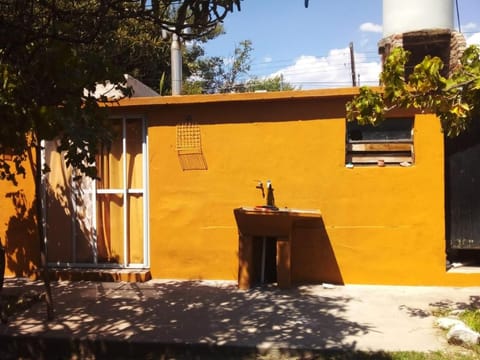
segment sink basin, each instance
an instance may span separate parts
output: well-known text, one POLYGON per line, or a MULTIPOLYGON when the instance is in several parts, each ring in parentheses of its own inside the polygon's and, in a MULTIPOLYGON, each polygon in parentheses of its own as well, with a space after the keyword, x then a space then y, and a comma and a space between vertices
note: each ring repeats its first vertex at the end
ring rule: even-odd
POLYGON ((267 210, 278 211, 279 209, 278 207, 271 205, 258 205, 254 207, 254 210, 267 210))
POLYGON ((307 220, 311 222, 313 220, 318 220, 322 217, 320 211, 315 210, 284 208, 278 208, 266 206, 257 206, 255 207, 243 207, 234 209, 234 213, 238 228, 241 235, 248 236, 286 237, 289 237, 293 224, 298 221, 307 220))

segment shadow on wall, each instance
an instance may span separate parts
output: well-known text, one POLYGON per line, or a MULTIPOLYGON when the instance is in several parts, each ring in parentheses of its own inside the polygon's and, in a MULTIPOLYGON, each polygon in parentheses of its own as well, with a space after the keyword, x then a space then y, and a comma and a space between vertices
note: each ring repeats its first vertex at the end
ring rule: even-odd
POLYGON ((6 197, 11 199, 15 210, 15 215, 11 216, 7 225, 5 244, 6 258, 6 268, 12 272, 16 277, 28 277, 34 274, 39 265, 39 247, 35 216, 35 202, 28 209, 28 203, 23 189, 18 191, 6 193, 6 197))
MULTIPOLYGON (((48 261, 52 263, 74 264, 79 263, 94 264, 94 246, 96 246, 98 263, 120 264, 120 256, 112 249, 113 247, 108 240, 111 236, 95 236, 90 211, 83 192, 72 194, 71 190, 57 184, 54 188, 49 185, 46 190, 46 208, 47 220, 46 229, 48 240, 47 249, 48 261), (75 210, 75 221, 71 218, 75 210), (74 196, 74 204, 71 203, 74 196)), ((8 221, 5 234, 6 270, 17 277, 36 277, 40 264, 40 247, 37 228, 36 209, 36 201, 30 203, 23 189, 6 193, 6 198, 10 200, 13 206, 14 214, 8 221)), ((110 274, 106 272, 98 280, 124 280, 127 278, 122 274, 110 274)), ((111 224, 101 224, 108 231, 111 224)), ((140 274, 138 279, 144 279, 146 275, 140 274)), ((72 279, 79 274, 71 275, 72 279)))
MULTIPOLYGON (((6 268, 17 277, 35 277, 38 273, 40 262, 39 256, 40 252, 40 247, 37 228, 36 215, 36 201, 32 202, 30 208, 25 194, 23 190, 7 193, 6 197, 11 199, 15 211, 15 215, 11 216, 7 225, 5 246, 6 250, 6 268)), ((52 196, 53 192, 51 188, 47 188, 47 207, 46 211, 51 219, 55 219, 52 223, 47 225, 47 232, 51 235, 59 235, 55 238, 64 240, 68 239, 68 231, 65 231, 65 224, 71 224, 71 217, 65 212, 66 206, 60 199, 52 196)), ((56 242, 52 241, 48 244, 49 249, 52 253, 71 254, 71 241, 66 241, 56 242)))
POLYGON ((318 283, 322 282, 340 285, 344 284, 343 278, 333 249, 323 219, 320 219, 314 223, 314 228, 307 223, 303 224, 297 224, 294 229, 294 237, 295 241, 292 245, 292 281, 295 283, 318 283))
POLYGON ((73 193, 71 189, 58 184, 54 187, 49 184, 46 191, 46 201, 48 249, 48 260, 51 262, 65 263, 86 262, 93 262, 92 237, 91 229, 88 216, 85 216, 85 211, 81 194, 73 193), (76 210, 75 223, 72 221, 72 217, 76 210), (72 240, 75 235, 75 241, 72 240), (74 203, 71 202, 74 198, 74 203))
MULTIPOLYGON (((36 275, 40 266, 39 252, 40 248, 36 218, 36 202, 29 203, 23 190, 6 193, 6 198, 12 201, 15 213, 10 218, 7 224, 5 241, 6 261, 6 268, 17 277, 31 277, 36 275)), ((72 209, 67 199, 69 195, 65 190, 58 187, 54 189, 49 186, 47 190, 46 212, 49 219, 47 226, 47 234, 50 240, 48 244, 48 261, 53 262, 74 262, 72 257, 73 251, 71 235, 72 231, 72 209)), ((76 221, 76 245, 77 260, 87 262, 92 260, 91 235, 84 230, 85 226, 81 221, 76 221)))
MULTIPOLYGON (((98 223, 101 234, 97 233, 93 223, 93 201, 92 194, 77 185, 74 189, 58 184, 54 186, 48 184, 46 192, 47 235, 48 239, 47 250, 49 262, 60 264, 74 264, 78 263, 89 264, 95 264, 95 250, 98 263, 120 264, 120 256, 113 251, 109 240, 111 236, 104 235, 104 231, 110 231, 110 225, 100 221, 98 223)), ((103 202, 98 205, 97 213, 105 214, 108 208, 108 201, 119 203, 119 198, 115 195, 106 195, 103 202)))
MULTIPOLYGON (((9 347, 9 353, 36 358, 46 354, 70 357, 76 353, 89 357, 155 358, 161 355, 174 358, 244 358, 253 358, 261 352, 263 347, 273 343, 279 346, 279 358, 286 355, 302 358, 311 354, 311 350, 338 349, 345 351, 356 351, 356 344, 350 336, 365 334, 375 330, 368 324, 351 321, 345 315, 352 300, 349 296, 332 296, 327 290, 313 291, 306 286, 282 291, 272 285, 246 291, 238 290, 235 284, 211 282, 171 282, 139 283, 99 283, 92 286, 87 283, 57 283, 54 288, 56 303, 56 326, 51 328, 37 327, 43 336, 36 336, 35 330, 26 337, 16 336, 14 341, 5 341, 0 337, 0 349, 9 347), (60 333, 67 335, 70 340, 60 344, 53 343, 60 333), (105 337, 90 337, 97 332, 100 323, 105 337), (299 347, 309 349, 309 353, 303 355, 299 347)), ((38 303, 25 314, 22 321, 11 325, 10 330, 15 332, 31 323, 37 323, 42 316, 38 303)))

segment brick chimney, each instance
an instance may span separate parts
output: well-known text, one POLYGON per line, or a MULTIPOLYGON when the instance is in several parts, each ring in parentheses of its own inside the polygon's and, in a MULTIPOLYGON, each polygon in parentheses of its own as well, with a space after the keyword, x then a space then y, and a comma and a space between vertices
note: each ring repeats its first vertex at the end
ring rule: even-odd
POLYGON ((443 61, 444 65, 442 72, 443 77, 451 74, 459 64, 460 58, 466 48, 466 41, 463 35, 458 31, 447 29, 431 29, 425 30, 414 31, 391 35, 379 41, 378 46, 379 53, 382 57, 382 64, 393 48, 398 47, 402 47, 406 50, 410 51, 410 57, 406 67, 406 76, 410 75, 415 65, 421 62, 425 56, 429 55, 438 57, 443 61))

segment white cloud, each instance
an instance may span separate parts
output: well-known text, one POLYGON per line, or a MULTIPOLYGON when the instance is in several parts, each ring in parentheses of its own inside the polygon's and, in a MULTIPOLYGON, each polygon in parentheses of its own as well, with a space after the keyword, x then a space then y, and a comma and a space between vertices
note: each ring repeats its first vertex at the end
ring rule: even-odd
POLYGON ((462 25, 462 30, 465 31, 471 31, 476 29, 477 28, 477 24, 473 23, 474 22, 469 22, 469 23, 462 25))
POLYGON ((273 57, 267 56, 265 58, 264 56, 263 62, 266 63, 271 63, 273 59, 271 58, 273 57))
POLYGON ((467 45, 480 45, 480 32, 478 32, 478 25, 476 23, 470 22, 466 24, 463 24, 461 28, 464 33, 464 35, 466 39, 467 45))
POLYGON ((369 22, 365 22, 367 23, 362 23, 359 28, 362 32, 366 32, 381 33, 382 31, 382 26, 378 24, 376 24, 369 22))
POLYGON ((480 45, 480 32, 476 32, 478 33, 474 33, 466 38, 467 45, 480 45))
MULTIPOLYGON (((329 52, 328 56, 324 57, 319 57, 307 55, 303 55, 297 59, 293 65, 284 68, 270 75, 272 77, 282 75, 285 81, 298 88, 305 89, 343 87, 348 87, 352 85, 352 80, 349 48, 343 49, 334 49, 329 52)), ((360 78, 360 85, 378 85, 378 77, 381 70, 380 59, 376 62, 367 62, 365 54, 361 53, 355 53, 356 72, 360 78)))

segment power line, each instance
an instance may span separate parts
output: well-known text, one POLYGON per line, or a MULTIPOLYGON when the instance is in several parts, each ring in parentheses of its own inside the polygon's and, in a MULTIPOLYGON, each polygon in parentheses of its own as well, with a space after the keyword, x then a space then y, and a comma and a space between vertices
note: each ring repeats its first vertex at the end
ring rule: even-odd
POLYGON ((461 32, 461 25, 460 20, 459 5, 458 0, 456 0, 456 9, 457 19, 458 27, 458 31, 461 32))
MULTIPOLYGON (((346 53, 345 58, 339 59, 332 61, 332 59, 322 60, 327 58, 318 58, 317 64, 314 68, 310 68, 310 71, 323 72, 328 72, 334 70, 342 70, 350 65, 351 61, 346 53)), ((286 62, 279 63, 273 62, 252 64, 251 68, 251 72, 259 71, 266 72, 275 72, 279 70, 282 70, 290 72, 296 72, 295 67, 298 66, 298 62, 292 59, 290 63, 286 62)), ((380 58, 376 57, 362 57, 360 64, 380 63, 380 58)))

